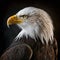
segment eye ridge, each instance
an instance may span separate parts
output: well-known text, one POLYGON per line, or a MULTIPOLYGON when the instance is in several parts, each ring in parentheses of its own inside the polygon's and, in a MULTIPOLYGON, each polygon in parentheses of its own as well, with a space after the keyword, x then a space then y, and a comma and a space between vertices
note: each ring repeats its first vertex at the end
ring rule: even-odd
POLYGON ((20 15, 20 17, 24 17, 22 18, 27 17, 28 18, 30 16, 26 15, 20 15))

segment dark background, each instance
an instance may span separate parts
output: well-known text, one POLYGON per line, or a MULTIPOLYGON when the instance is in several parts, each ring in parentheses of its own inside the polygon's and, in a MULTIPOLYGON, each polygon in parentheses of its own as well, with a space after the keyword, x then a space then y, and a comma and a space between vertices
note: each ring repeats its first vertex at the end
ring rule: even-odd
MULTIPOLYGON (((46 1, 41 0, 43 1, 39 0, 41 1, 35 0, 36 1, 30 0, 19 0, 21 1, 15 0, 11 0, 13 1, 9 0, 8 1, 6 0, 0 0, 0 56, 3 54, 6 49, 11 43, 15 37, 19 32, 20 31, 18 27, 16 25, 10 26, 10 28, 7 27, 6 22, 8 17, 15 14, 21 9, 26 7, 31 6, 43 9, 48 12, 51 17, 53 21, 54 27, 54 35, 58 42, 58 47, 59 49, 60 50, 60 40, 59 42, 60 38, 60 4, 58 0, 54 1, 56 0, 51 1, 53 0, 44 0, 46 1)), ((60 52, 59 50, 59 52, 60 54, 60 52)))

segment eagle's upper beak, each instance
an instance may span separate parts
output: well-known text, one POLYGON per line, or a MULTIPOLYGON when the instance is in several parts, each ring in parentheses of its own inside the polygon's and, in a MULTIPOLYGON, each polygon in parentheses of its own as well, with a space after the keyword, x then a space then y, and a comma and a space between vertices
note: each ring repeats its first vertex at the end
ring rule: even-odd
POLYGON ((14 15, 10 17, 9 17, 7 21, 7 26, 14 24, 18 24, 23 22, 23 20, 19 18, 15 15, 14 15))

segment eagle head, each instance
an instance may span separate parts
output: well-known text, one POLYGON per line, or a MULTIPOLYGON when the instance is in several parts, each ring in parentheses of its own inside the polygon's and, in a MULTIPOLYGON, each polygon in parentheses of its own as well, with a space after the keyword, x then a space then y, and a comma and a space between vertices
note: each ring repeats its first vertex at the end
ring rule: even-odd
POLYGON ((48 13, 43 10, 38 8, 32 7, 27 7, 23 9, 18 12, 14 15, 8 18, 7 22, 7 26, 14 24, 15 24, 20 28, 23 30, 21 31, 20 32, 16 37, 17 38, 21 39, 19 38, 23 37, 24 34, 26 37, 27 39, 28 37, 29 36, 35 40, 35 42, 37 37, 38 39, 38 36, 43 44, 44 44, 44 40, 45 40, 47 45, 50 40, 51 44, 53 41, 53 27, 52 20, 48 14, 46 14, 48 13))

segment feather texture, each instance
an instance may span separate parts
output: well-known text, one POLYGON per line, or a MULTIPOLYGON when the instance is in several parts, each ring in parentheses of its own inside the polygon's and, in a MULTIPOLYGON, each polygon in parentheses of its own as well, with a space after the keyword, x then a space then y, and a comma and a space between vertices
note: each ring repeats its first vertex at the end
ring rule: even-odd
POLYGON ((17 38, 17 39, 21 37, 21 34, 23 36, 24 34, 27 38, 28 36, 29 35, 32 39, 33 37, 36 41, 35 37, 40 37, 40 38, 43 44, 45 39, 47 45, 49 41, 49 39, 52 44, 53 42, 53 34, 54 36, 53 31, 54 28, 53 27, 52 20, 48 14, 46 14, 48 13, 44 11, 44 10, 32 7, 28 7, 26 8, 25 8, 21 10, 16 14, 18 17, 22 15, 26 15, 29 16, 29 17, 25 19, 23 24, 18 24, 19 28, 20 28, 21 26, 22 30, 18 35, 16 38, 17 38), (22 34, 22 32, 23 32, 23 33, 22 34))

